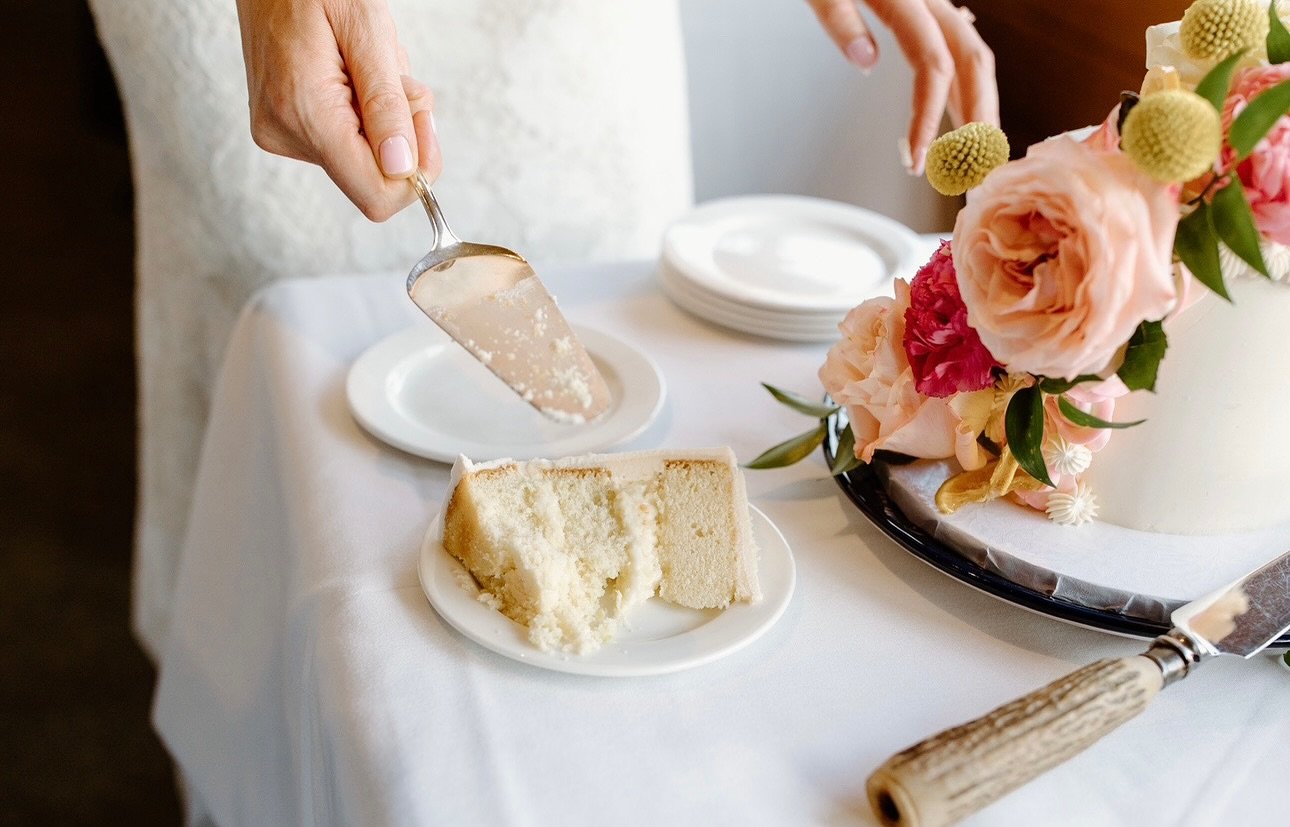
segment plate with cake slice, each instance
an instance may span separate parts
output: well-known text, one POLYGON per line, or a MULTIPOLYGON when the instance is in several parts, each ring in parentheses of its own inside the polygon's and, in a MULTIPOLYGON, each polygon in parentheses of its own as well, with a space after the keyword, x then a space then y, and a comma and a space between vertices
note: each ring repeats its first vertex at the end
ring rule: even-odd
POLYGON ((455 466, 445 507, 428 530, 419 559, 420 582, 429 601, 443 619, 469 639, 499 654, 543 668, 584 675, 630 677, 668 673, 703 665, 744 648, 768 631, 784 613, 794 591, 795 569, 790 548, 774 524, 747 501, 742 475, 729 448, 581 456, 556 460, 472 462, 462 457, 455 466))

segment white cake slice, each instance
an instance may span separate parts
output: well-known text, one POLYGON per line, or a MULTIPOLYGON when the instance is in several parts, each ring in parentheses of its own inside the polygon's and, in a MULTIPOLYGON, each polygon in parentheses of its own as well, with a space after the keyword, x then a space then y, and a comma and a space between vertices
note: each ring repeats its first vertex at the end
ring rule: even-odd
POLYGON ((612 637, 625 613, 655 595, 688 608, 723 608, 736 601, 756 602, 760 597, 745 485, 732 452, 727 448, 673 452, 659 451, 520 462, 503 460, 478 465, 463 457, 454 465, 451 490, 444 512, 444 548, 464 564, 481 588, 481 598, 529 629, 532 641, 542 649, 588 653, 612 637))

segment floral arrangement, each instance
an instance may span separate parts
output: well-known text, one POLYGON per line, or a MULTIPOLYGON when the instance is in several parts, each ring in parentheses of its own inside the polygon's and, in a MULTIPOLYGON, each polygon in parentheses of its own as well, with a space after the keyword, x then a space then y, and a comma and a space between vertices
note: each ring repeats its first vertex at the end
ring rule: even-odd
POLYGON ((1152 391, 1168 344, 1163 322, 1206 288, 1227 299, 1225 273, 1290 280, 1290 37, 1274 3, 1251 0, 1195 0, 1180 22, 1148 30, 1148 69, 1139 93, 1125 93, 1103 123, 1085 136, 1063 135, 1041 142, 1013 161, 1001 130, 975 122, 940 137, 928 151, 928 183, 947 196, 968 193, 952 234, 908 283, 897 279, 893 296, 870 299, 849 312, 818 376, 835 405, 825 405, 767 386, 779 400, 819 420, 818 426, 763 453, 749 467, 780 467, 813 453, 826 436, 826 419, 845 407, 849 423, 841 435, 833 473, 844 473, 884 452, 929 459, 955 458, 962 470, 943 483, 935 499, 942 512, 1008 495, 1064 524, 1080 524, 1095 517, 1098 503, 1081 478, 1115 430, 1143 424, 1113 421, 1116 399, 1132 391, 1152 391))

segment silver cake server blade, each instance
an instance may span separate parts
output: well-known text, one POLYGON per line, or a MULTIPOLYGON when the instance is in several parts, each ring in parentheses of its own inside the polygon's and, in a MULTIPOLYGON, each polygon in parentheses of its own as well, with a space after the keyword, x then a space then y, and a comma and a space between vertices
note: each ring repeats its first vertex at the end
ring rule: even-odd
POLYGON ((1177 634, 1189 641, 1198 650, 1200 658, 1223 654, 1230 654, 1248 658, 1260 652, 1290 629, 1290 553, 1280 557, 1222 589, 1177 609, 1170 615, 1175 628, 1170 634, 1177 634))
POLYGON ((449 228, 425 178, 418 172, 413 183, 435 231, 432 249, 412 268, 406 284, 409 297, 425 314, 525 400, 548 417, 576 424, 596 418, 608 409, 611 399, 607 384, 531 266, 522 256, 505 248, 459 241, 449 228))
POLYGON ((1172 612, 1173 629, 1156 639, 1143 655, 1099 661, 1059 679, 1043 689, 999 707, 981 718, 945 731, 892 756, 869 777, 867 787, 870 802, 881 823, 893 827, 928 827, 955 823, 1086 748, 1141 712, 1161 689, 1189 675, 1204 660, 1225 654, 1248 658, 1268 647, 1290 628, 1290 553, 1286 553, 1233 583, 1172 612))

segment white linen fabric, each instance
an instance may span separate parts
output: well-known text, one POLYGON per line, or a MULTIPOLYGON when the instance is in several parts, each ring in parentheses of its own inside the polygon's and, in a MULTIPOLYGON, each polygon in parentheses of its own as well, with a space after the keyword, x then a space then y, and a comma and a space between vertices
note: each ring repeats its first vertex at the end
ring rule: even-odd
MULTIPOLYGON (((429 246, 428 225, 415 207, 381 226, 367 222, 316 167, 268 155, 254 146, 249 134, 245 83, 234 0, 91 0, 98 30, 111 60, 125 105, 134 174, 137 224, 137 347, 140 375, 140 476, 133 614, 137 634, 154 655, 167 627, 175 561, 189 507, 191 485, 209 404, 210 386, 238 310, 255 289, 276 279, 342 271, 369 272, 410 268, 429 246)), ((675 3, 662 0, 519 2, 512 0, 390 0, 414 73, 433 87, 446 172, 435 190, 454 228, 462 238, 501 244, 535 257, 576 260, 653 254, 664 224, 688 207, 692 196, 682 56, 675 3)))
MULTIPOLYGON (((402 276, 394 274, 280 283, 260 293, 241 316, 218 383, 176 594, 174 622, 164 648, 153 720, 192 791, 190 819, 226 824, 747 824, 751 825, 870 824, 863 780, 885 757, 942 728, 967 720, 1097 658, 1137 654, 1145 644, 1069 626, 994 600, 925 566, 878 533, 841 494, 817 456, 787 469, 746 473, 750 498, 783 532, 795 555, 798 577, 794 599, 775 629, 743 651, 693 671, 642 679, 587 678, 545 671, 495 655, 460 636, 427 604, 416 579, 419 546, 449 483, 449 466, 404 455, 364 434, 346 411, 345 376, 354 359, 371 344, 411 324, 426 324, 402 294, 402 276)), ((1249 661, 1216 661, 1160 695, 1145 713, 1084 753, 967 821, 968 825, 1208 825, 1284 823, 1284 769, 1290 765, 1290 717, 1283 702, 1290 677, 1268 656, 1249 661)), ((653 285, 648 264, 541 269, 571 321, 614 333, 654 357, 668 381, 668 399, 659 421, 624 450, 729 445, 743 461, 809 423, 766 396, 758 381, 811 393, 825 346, 785 344, 723 331, 676 310, 653 285)))

